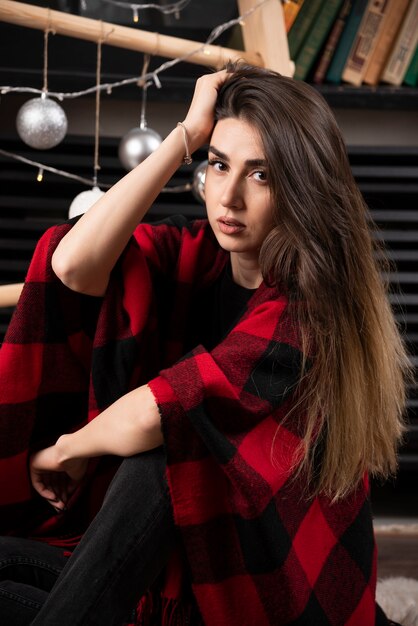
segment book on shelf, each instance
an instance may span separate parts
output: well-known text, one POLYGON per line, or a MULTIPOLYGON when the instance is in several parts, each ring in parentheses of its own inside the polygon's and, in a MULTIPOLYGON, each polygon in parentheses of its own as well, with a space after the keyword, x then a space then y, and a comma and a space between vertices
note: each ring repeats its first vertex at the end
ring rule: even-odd
POLYGON ((389 0, 369 0, 344 68, 342 75, 342 80, 356 86, 361 85, 369 63, 377 42, 382 26, 384 17, 390 4, 389 0))
POLYGON ((336 48, 326 75, 326 81, 337 84, 341 83, 341 78, 345 63, 348 56, 360 24, 367 6, 368 0, 354 0, 352 7, 339 41, 336 48))
POLYGON ((353 0, 344 0, 343 4, 341 7, 336 20, 334 23, 323 50, 316 68, 313 78, 313 83, 320 84, 324 82, 326 74, 330 65, 338 43, 353 5, 353 0))
POLYGON ((283 8, 285 25, 285 29, 287 33, 288 33, 296 18, 302 6, 304 0, 288 0, 284 3, 283 8))
POLYGON ((295 59, 316 16, 322 4, 328 0, 306 0, 303 4, 288 34, 288 41, 290 58, 293 60, 295 59))
POLYGON ((389 5, 384 17, 379 35, 373 52, 363 79, 363 82, 369 85, 377 85, 379 82, 388 58, 410 3, 410 0, 389 0, 389 5))
POLYGON ((295 60, 295 73, 294 78, 301 80, 305 80, 309 73, 318 55, 337 16, 343 2, 343 0, 327 0, 321 7, 307 34, 304 42, 295 60))
POLYGON ((404 78, 404 84, 414 87, 417 85, 418 79, 418 46, 417 46, 404 78))
POLYGON ((383 72, 382 77, 382 81, 395 85, 401 85, 403 81, 418 42, 418 0, 412 0, 412 1, 406 13, 401 27, 383 72))

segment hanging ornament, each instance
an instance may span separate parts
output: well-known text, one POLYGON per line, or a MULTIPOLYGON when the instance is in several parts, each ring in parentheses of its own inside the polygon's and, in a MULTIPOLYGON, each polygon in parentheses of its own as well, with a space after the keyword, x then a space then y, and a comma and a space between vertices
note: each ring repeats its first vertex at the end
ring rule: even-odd
POLYGON ((68 125, 65 112, 59 104, 43 95, 39 98, 33 98, 26 102, 20 109, 18 113, 16 122, 18 135, 25 143, 33 148, 43 150, 52 148, 59 144, 64 138, 66 134, 68 125))
POLYGON ((101 22, 101 33, 97 47, 96 76, 96 85, 95 118, 95 130, 93 178, 93 188, 87 191, 82 192, 75 197, 72 202, 69 209, 69 217, 70 219, 84 213, 92 207, 104 194, 97 184, 99 166, 99 149, 100 109, 100 91, 102 43, 104 38, 102 30, 103 26, 101 22))
POLYGON ((119 146, 118 155, 121 162, 124 168, 129 171, 143 161, 159 147, 162 141, 161 137, 157 132, 150 128, 139 126, 141 127, 131 129, 122 139, 119 146))
MULTIPOLYGON (((159 147, 162 141, 161 136, 155 131, 147 126, 146 115, 146 105, 147 87, 146 83, 142 80, 142 99, 140 125, 130 130, 121 140, 118 152, 119 158, 124 168, 129 171, 143 161, 159 147)), ((145 55, 142 76, 146 74, 149 62, 149 55, 145 55)))
POLYGON ((97 186, 93 186, 91 190, 84 191, 77 195, 73 200, 70 206, 68 216, 70 219, 84 213, 93 206, 93 204, 103 196, 104 192, 97 186))
POLYGON ((208 160, 205 160, 198 165, 194 170, 192 186, 192 192, 195 198, 200 202, 204 204, 205 202, 205 182, 206 172, 208 164, 208 160))
POLYGON ((54 101, 48 98, 48 38, 50 32, 54 32, 51 27, 50 12, 48 9, 48 25, 44 33, 44 54, 43 83, 42 96, 39 98, 34 98, 26 102, 20 109, 18 113, 16 122, 18 134, 23 141, 32 148, 44 150, 52 148, 59 144, 64 138, 66 134, 68 125, 66 114, 60 105, 54 101))

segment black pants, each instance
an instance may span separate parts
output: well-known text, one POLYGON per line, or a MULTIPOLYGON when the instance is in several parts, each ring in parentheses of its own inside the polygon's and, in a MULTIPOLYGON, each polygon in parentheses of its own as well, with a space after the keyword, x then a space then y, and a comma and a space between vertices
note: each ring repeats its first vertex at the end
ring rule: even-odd
POLYGON ((63 550, 39 542, 8 537, 0 538, 0 623, 9 626, 21 626, 33 623, 38 626, 119 626, 129 621, 138 600, 146 591, 166 564, 175 539, 175 533, 168 490, 164 476, 165 457, 161 448, 123 460, 110 486, 101 509, 71 557, 66 557, 63 550))
MULTIPOLYGON (((163 450, 159 449, 124 460, 110 486, 101 509, 71 557, 66 557, 63 549, 49 546, 40 542, 8 537, 0 538, 0 625, 11 626, 120 626, 129 621, 139 598, 145 593, 167 562, 171 548, 176 539, 169 496, 164 476, 165 460, 163 450)), ((378 607, 375 626, 388 626, 388 620, 378 607)))

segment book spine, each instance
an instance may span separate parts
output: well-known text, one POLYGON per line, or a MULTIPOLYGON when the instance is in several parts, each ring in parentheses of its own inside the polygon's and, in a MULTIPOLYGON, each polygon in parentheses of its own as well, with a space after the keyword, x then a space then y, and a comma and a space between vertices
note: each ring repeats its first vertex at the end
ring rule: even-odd
POLYGON ((367 0, 354 0, 353 6, 338 44, 333 57, 328 71, 326 75, 326 81, 337 84, 341 82, 341 77, 344 66, 363 16, 367 5, 367 0))
POLYGON ((303 4, 293 25, 289 32, 288 41, 290 58, 294 60, 295 59, 316 16, 323 2, 328 0, 306 0, 303 4))
POLYGON ((294 22, 303 4, 304 0, 288 0, 283 6, 285 25, 286 32, 288 33, 294 22))
POLYGON ((402 24, 403 19, 408 9, 409 0, 389 0, 389 6, 384 18, 381 31, 377 41, 376 46, 369 63, 364 77, 363 82, 370 85, 377 85, 379 81, 385 65, 402 24))
POLYGON ((400 31, 397 38, 393 49, 390 55, 382 75, 382 81, 395 85, 400 85, 403 80, 410 62, 414 53, 418 40, 418 0, 413 0, 406 14, 400 31))
POLYGON ((358 86, 362 83, 369 62, 377 41, 384 17, 389 5, 388 0, 369 0, 367 7, 343 71, 342 76, 343 81, 358 86))
POLYGON ((334 24, 317 67, 314 74, 313 81, 314 83, 319 84, 323 83, 328 69, 340 38, 353 5, 353 0, 344 0, 344 3, 334 24))
POLYGON ((406 73, 404 79, 404 83, 410 86, 415 87, 418 81, 418 47, 416 47, 414 55, 409 65, 406 73))
POLYGON ((313 23, 306 39, 296 59, 295 79, 305 80, 310 71, 337 16, 343 0, 328 0, 322 7, 316 19, 313 23))

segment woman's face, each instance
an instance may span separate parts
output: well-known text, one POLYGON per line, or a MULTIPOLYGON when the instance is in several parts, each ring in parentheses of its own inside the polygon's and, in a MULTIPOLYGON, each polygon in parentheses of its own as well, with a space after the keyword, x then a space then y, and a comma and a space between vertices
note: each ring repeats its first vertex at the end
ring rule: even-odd
POLYGON ((272 201, 267 174, 267 165, 261 140, 258 131, 246 121, 235 118, 225 118, 216 123, 211 139, 208 156, 209 161, 205 182, 205 198, 209 222, 221 247, 233 254, 241 255, 249 260, 258 260, 259 250, 266 236, 272 228, 272 201))

